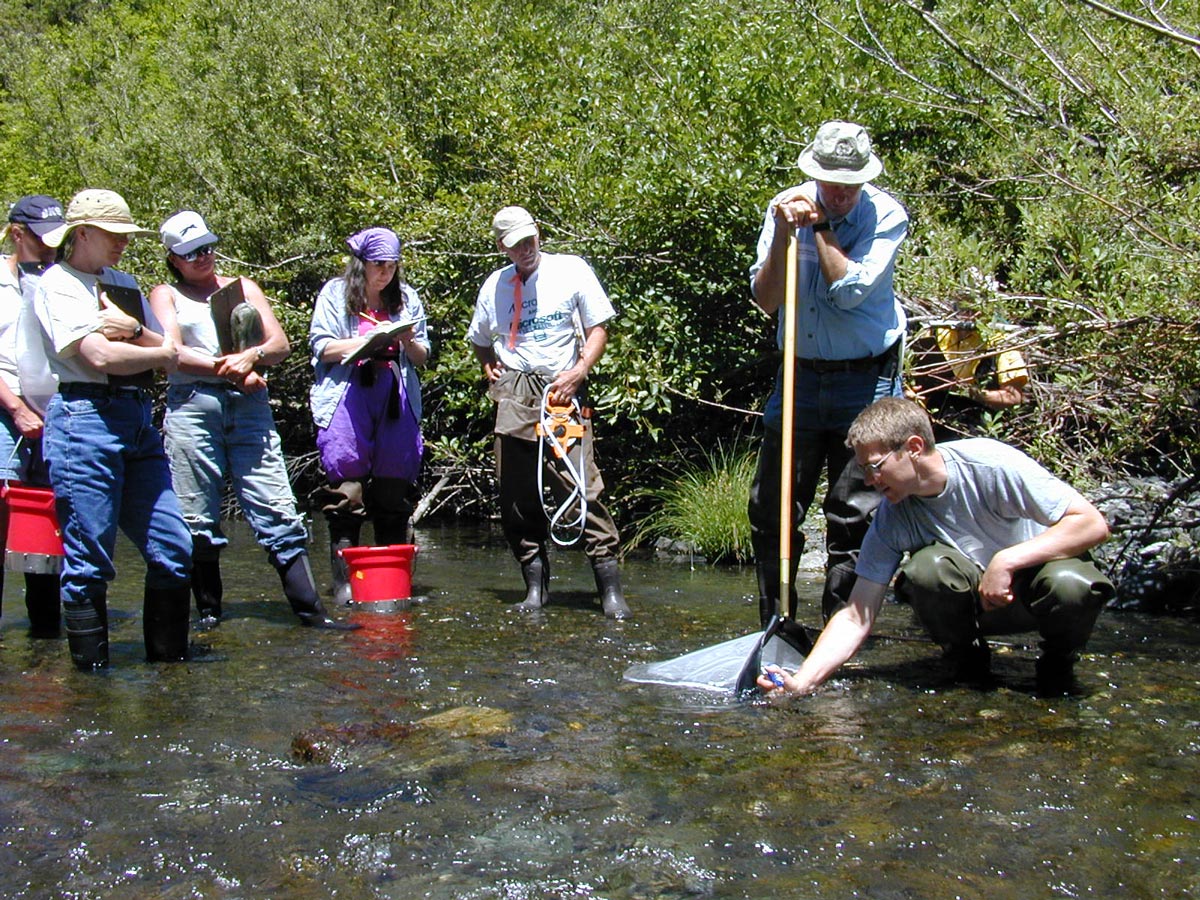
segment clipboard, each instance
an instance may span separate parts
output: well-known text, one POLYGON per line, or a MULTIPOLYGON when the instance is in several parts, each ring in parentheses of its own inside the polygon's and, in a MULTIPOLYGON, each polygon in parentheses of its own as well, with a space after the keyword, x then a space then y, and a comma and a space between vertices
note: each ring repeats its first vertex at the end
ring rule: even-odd
POLYGON ((142 325, 146 324, 145 310, 141 291, 137 288, 121 285, 100 282, 97 286, 99 292, 103 293, 109 301, 119 308, 124 313, 134 318, 142 325))
POLYGON ((369 359, 382 352, 395 341, 399 334, 425 320, 425 317, 382 323, 370 331, 367 342, 357 350, 342 357, 341 363, 345 365, 353 365, 365 359, 369 359))
POLYGON ((235 351, 231 325, 231 314, 233 309, 246 300, 240 276, 219 289, 209 297, 210 313, 215 324, 221 355, 227 355, 235 351))
MULTIPOLYGON (((124 313, 137 320, 141 326, 147 323, 141 290, 130 286, 99 282, 96 288, 124 313)), ((154 385, 154 371, 149 369, 132 375, 107 375, 107 383, 114 386, 129 386, 150 389, 154 385)))

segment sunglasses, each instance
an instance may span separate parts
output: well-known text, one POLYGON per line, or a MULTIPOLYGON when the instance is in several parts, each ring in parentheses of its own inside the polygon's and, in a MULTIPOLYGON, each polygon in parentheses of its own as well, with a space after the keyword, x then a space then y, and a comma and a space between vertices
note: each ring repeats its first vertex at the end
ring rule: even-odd
POLYGON ((186 262, 194 262, 200 258, 213 255, 215 252, 215 244, 209 244, 198 248, 186 254, 174 254, 180 259, 186 262))

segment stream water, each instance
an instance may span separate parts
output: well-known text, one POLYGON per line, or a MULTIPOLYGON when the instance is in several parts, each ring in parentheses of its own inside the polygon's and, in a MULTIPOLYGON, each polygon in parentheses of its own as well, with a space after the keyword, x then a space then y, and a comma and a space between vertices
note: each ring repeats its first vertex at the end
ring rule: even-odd
MULTIPOLYGON (((840 677, 815 698, 781 705, 623 682, 629 664, 669 658, 757 629, 752 572, 631 560, 622 568, 634 619, 620 624, 602 618, 583 556, 560 553, 554 557, 553 606, 531 618, 507 609, 521 598, 520 577, 498 535, 484 527, 450 526, 419 531, 413 606, 403 611, 336 610, 366 626, 350 634, 300 629, 279 594, 277 579, 243 527, 233 522, 225 561, 227 618, 216 630, 193 634, 196 656, 187 664, 149 665, 141 659, 140 559, 124 544, 113 592, 112 669, 96 676, 74 672, 63 641, 28 638, 18 576, 8 575, 0 635, 0 896, 7 898, 472 898, 761 898, 1200 897, 1200 623, 1106 612, 1079 671, 1087 695, 1056 701, 1033 696, 1033 648, 999 647, 993 660, 1001 686, 988 692, 953 686, 905 607, 887 606, 873 641, 840 677)), ((804 589, 799 619, 815 623, 819 584, 804 589)), ((319 579, 328 575, 319 527, 312 552, 319 579)))

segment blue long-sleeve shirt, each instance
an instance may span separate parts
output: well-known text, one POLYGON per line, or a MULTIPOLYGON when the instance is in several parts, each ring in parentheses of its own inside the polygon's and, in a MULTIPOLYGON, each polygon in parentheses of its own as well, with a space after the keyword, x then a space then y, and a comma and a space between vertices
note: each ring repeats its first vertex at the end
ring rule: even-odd
MULTIPOLYGON (((321 360, 322 351, 329 341, 359 336, 358 320, 346 311, 344 278, 329 280, 323 287, 315 303, 309 334, 311 361, 315 371, 314 382, 310 390, 310 407, 315 424, 322 428, 328 427, 339 402, 349 386, 354 369, 349 365, 321 360)), ((404 283, 402 289, 405 299, 402 309, 388 317, 391 322, 411 318, 417 320, 413 338, 429 352, 430 344, 423 306, 415 289, 404 283)), ((416 367, 401 352, 398 363, 403 379, 401 386, 407 396, 418 422, 422 415, 421 389, 416 367)))
MULTIPOLYGON (((901 204, 885 192, 866 183, 854 208, 845 218, 830 223, 849 261, 846 275, 832 284, 826 283, 819 264, 812 228, 798 228, 798 252, 797 355, 802 358, 833 360, 862 358, 881 354, 899 339, 906 328, 906 316, 894 293, 893 278, 896 255, 908 229, 908 216, 901 204)), ((768 205, 758 243, 756 260, 750 270, 752 292, 755 275, 765 264, 775 233, 774 205, 780 197, 797 189, 779 193, 768 205)), ((785 307, 781 304, 777 316, 777 342, 782 349, 785 307)), ((814 194, 816 185, 809 183, 814 194)))

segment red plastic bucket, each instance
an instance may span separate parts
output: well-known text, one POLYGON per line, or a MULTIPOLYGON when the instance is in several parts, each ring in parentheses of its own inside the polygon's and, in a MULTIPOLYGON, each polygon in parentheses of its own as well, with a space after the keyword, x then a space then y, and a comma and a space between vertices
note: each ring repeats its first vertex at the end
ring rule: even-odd
POLYGON ((8 506, 9 524, 4 567, 13 571, 58 573, 64 553, 55 507, 55 499, 51 488, 10 485, 6 483, 0 490, 0 496, 8 506))
POLYGON ((359 603, 405 600, 411 598, 411 576, 413 560, 417 549, 415 545, 390 545, 373 547, 351 547, 338 551, 347 564, 352 602, 359 603))

